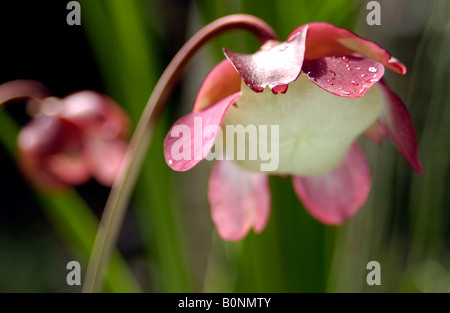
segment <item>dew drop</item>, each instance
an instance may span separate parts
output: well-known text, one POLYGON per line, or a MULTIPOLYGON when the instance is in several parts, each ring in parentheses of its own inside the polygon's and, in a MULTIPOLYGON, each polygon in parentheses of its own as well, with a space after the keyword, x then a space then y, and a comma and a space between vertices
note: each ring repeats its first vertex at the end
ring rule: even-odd
POLYGON ((372 73, 376 73, 378 70, 374 67, 369 67, 368 71, 372 73))
POLYGON ((359 85, 356 81, 352 80, 351 83, 352 84, 355 86, 359 86, 359 85))
POLYGON ((172 165, 173 161, 171 160, 168 161, 169 165, 172 165))
POLYGON ((334 83, 330 80, 328 78, 326 82, 330 85, 334 85, 334 83))
POLYGON ((343 56, 342 59, 342 61, 347 62, 350 60, 345 56, 343 56))
POLYGON ((346 95, 349 95, 350 93, 348 90, 344 89, 342 89, 341 92, 346 95))
POLYGON ((357 70, 361 70, 361 67, 356 67, 357 70))
POLYGON ((362 79, 363 78, 367 76, 367 74, 361 74, 362 79))
POLYGON ((336 74, 333 70, 329 69, 329 71, 332 75, 336 76, 336 74))

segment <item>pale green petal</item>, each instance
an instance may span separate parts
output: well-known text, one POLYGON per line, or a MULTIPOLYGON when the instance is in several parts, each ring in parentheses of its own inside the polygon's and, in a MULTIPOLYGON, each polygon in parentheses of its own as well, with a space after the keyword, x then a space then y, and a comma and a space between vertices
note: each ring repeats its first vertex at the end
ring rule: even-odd
MULTIPOLYGON (((320 174, 330 170, 339 163, 352 143, 375 121, 380 114, 383 106, 380 90, 378 85, 373 86, 363 98, 353 99, 336 96, 325 91, 311 82, 305 75, 301 75, 296 81, 290 84, 287 93, 275 95, 267 88, 261 93, 256 93, 243 83, 241 89, 241 97, 237 100, 237 105, 230 108, 222 124, 225 141, 230 140, 231 136, 226 134, 226 126, 241 125, 245 127, 253 125, 258 129, 264 125, 268 128, 269 137, 259 149, 271 153, 273 158, 278 157, 278 167, 273 173, 307 176, 320 174), (271 152, 270 135, 271 125, 279 125, 279 149, 271 152)), ((234 154, 224 147, 228 159, 234 158, 244 169, 252 171, 261 171, 261 165, 270 162, 260 158, 260 153, 256 160, 249 160, 249 138, 247 134, 245 143, 235 144, 234 154), (237 151, 246 148, 246 160, 237 160, 237 151)), ((250 148, 255 149, 259 140, 255 139, 250 148)))

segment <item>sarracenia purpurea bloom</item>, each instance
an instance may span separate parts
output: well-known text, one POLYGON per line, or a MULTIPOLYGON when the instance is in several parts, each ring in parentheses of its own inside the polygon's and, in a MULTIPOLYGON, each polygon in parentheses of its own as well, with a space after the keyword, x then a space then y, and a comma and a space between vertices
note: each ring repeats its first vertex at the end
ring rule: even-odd
MULTIPOLYGON (((389 137, 402 155, 416 172, 421 173, 422 169, 418 156, 418 144, 412 122, 406 108, 398 96, 391 91, 382 79, 386 68, 400 74, 406 74, 406 67, 377 44, 358 36, 352 32, 327 23, 318 22, 304 25, 294 30, 284 42, 268 39, 255 54, 242 54, 223 49, 226 59, 217 65, 206 77, 197 95, 192 112, 176 121, 167 135, 164 145, 166 162, 175 171, 187 171, 207 156, 213 147, 220 128, 225 132, 226 126, 279 125, 279 137, 275 147, 269 147, 271 140, 257 142, 266 150, 278 149, 279 159, 277 168, 269 172, 261 172, 261 166, 264 161, 261 157, 239 159, 235 157, 235 149, 214 150, 216 161, 209 180, 208 193, 212 218, 221 237, 227 240, 235 241, 243 239, 251 228, 256 232, 261 232, 268 222, 270 211, 270 196, 268 174, 291 176, 295 192, 310 214, 323 223, 333 225, 341 224, 356 213, 366 203, 371 187, 371 174, 366 158, 356 143, 357 138, 362 134, 379 144, 384 137, 389 137), (195 120, 201 120, 201 130, 205 131, 211 124, 219 128, 206 139, 195 135, 195 120), (173 132, 180 124, 191 130, 187 133, 173 132)), ((255 143, 252 138, 246 137, 243 149, 250 149, 255 143)))
POLYGON ((110 98, 95 91, 80 91, 69 95, 61 99, 51 96, 47 88, 38 82, 30 80, 16 80, 0 85, 0 102, 7 102, 17 98, 25 98, 28 102, 28 110, 32 118, 21 130, 17 139, 18 153, 17 159, 20 168, 25 177, 38 189, 57 189, 84 184, 93 177, 104 186, 112 186, 129 143, 127 139, 130 121, 126 113, 110 98))

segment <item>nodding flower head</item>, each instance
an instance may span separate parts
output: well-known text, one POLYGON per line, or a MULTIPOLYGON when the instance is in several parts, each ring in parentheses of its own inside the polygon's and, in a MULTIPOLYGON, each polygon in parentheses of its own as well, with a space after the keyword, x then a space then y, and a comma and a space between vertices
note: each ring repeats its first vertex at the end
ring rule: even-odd
POLYGON ((422 169, 418 156, 418 144, 411 119, 402 101, 390 90, 382 79, 386 68, 401 74, 406 74, 406 67, 381 47, 347 30, 325 23, 311 23, 299 27, 290 34, 285 42, 267 41, 255 54, 241 54, 224 49, 226 58, 209 73, 199 91, 192 112, 176 121, 167 135, 164 146, 166 162, 175 171, 187 171, 203 159, 215 157, 216 161, 209 181, 208 196, 210 202, 212 218, 222 239, 235 241, 244 238, 252 227, 256 233, 262 231, 267 223, 270 210, 270 195, 267 173, 292 177, 294 190, 310 214, 325 224, 338 225, 354 215, 366 201, 371 187, 371 173, 365 157, 356 144, 357 138, 362 134, 379 144, 384 137, 389 137, 414 170, 420 173, 422 169), (268 151, 273 152, 275 166, 267 169, 268 151), (268 126, 276 126, 269 133, 268 126), (240 156, 239 149, 247 153, 240 156), (243 139, 234 142, 235 137, 243 139), (258 153, 251 154, 256 148, 258 153))
POLYGON ((18 137, 18 161, 24 175, 38 188, 48 189, 79 185, 85 183, 90 179, 94 178, 105 186, 111 186, 116 176, 127 147, 127 135, 129 124, 129 119, 122 109, 111 99, 104 95, 91 91, 81 91, 61 99, 53 97, 45 98, 32 102, 35 106, 32 119, 21 131, 18 137))

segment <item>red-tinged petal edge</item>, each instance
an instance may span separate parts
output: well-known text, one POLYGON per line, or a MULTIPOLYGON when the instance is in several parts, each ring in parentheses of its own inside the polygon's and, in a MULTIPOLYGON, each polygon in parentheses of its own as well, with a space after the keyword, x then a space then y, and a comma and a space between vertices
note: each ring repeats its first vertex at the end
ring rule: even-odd
POLYGON ((415 172, 422 173, 423 169, 419 159, 418 150, 418 142, 412 121, 407 109, 400 98, 390 90, 384 81, 380 81, 382 93, 386 102, 382 113, 379 119, 379 121, 386 130, 388 135, 398 150, 404 157, 415 172))
POLYGON ((321 88, 335 95, 350 98, 356 98, 363 97, 370 88, 384 76, 384 68, 382 64, 369 59, 351 56, 343 56, 341 57, 327 57, 304 62, 303 69, 311 81, 321 88))
POLYGON ((346 29, 340 28, 331 24, 322 22, 316 22, 307 24, 299 27, 290 34, 287 41, 293 40, 298 33, 302 32, 307 26, 308 30, 306 41, 305 60, 312 60, 332 56, 340 56, 360 54, 364 56, 380 63, 391 70, 401 74, 406 74, 407 70, 405 66, 398 60, 392 57, 387 50, 373 42, 365 39, 346 29))
POLYGON ((305 40, 307 29, 305 29, 289 42, 280 43, 269 48, 262 49, 253 54, 243 54, 237 53, 224 49, 224 54, 230 61, 250 88, 256 92, 262 92, 267 85, 274 94, 286 92, 288 84, 296 80, 300 74, 303 62, 305 49, 305 40))
POLYGON ((238 98, 240 94, 236 93, 225 98, 213 105, 201 111, 193 112, 181 118, 174 124, 165 138, 164 147, 164 154, 166 162, 174 171, 186 171, 190 169, 206 157, 213 146, 224 117, 229 108, 238 98))
POLYGON ((368 197, 371 186, 371 177, 370 170, 365 157, 363 153, 355 143, 350 148, 347 154, 338 166, 330 172, 320 175, 308 177, 293 177, 293 184, 295 192, 304 205, 307 211, 315 218, 323 223, 331 225, 339 225, 355 214, 365 203, 368 197))
POLYGON ((211 215, 214 223, 221 238, 231 241, 238 241, 244 238, 252 227, 256 233, 261 232, 265 227, 268 221, 270 213, 270 194, 269 183, 267 175, 259 173, 253 173, 242 170, 239 166, 231 161, 216 161, 216 163, 210 177, 208 189, 208 196, 211 208, 211 215))
POLYGON ((193 108, 193 112, 200 111, 221 100, 222 99, 239 91, 241 86, 241 77, 229 60, 225 59, 213 68, 208 74, 202 84, 196 97, 193 108))

